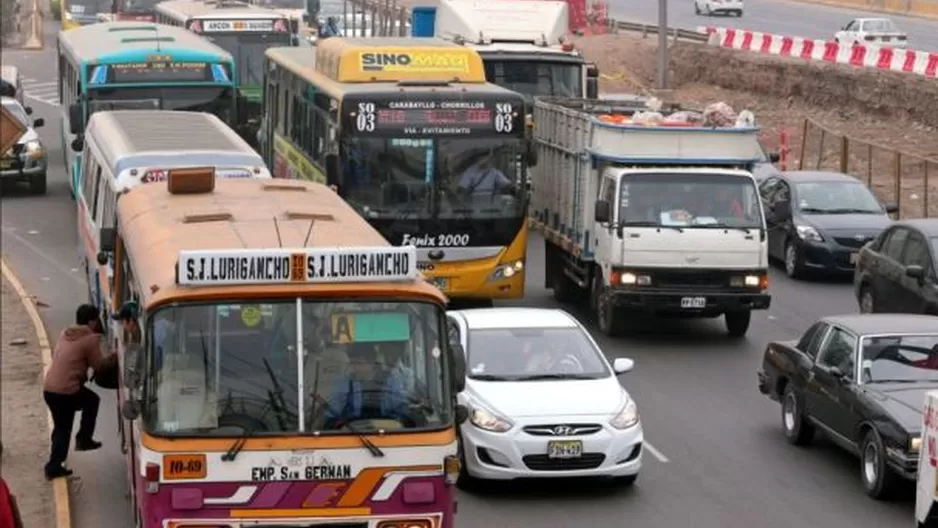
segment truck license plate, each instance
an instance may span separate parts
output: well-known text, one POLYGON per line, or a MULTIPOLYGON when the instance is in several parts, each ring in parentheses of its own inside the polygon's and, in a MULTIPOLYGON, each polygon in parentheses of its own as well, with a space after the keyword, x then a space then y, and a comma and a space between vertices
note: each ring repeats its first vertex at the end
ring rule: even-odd
POLYGON ((687 309, 706 308, 706 297, 682 297, 681 300, 681 308, 687 309))
POLYGON ((565 459, 578 458, 582 456, 582 441, 552 441, 548 443, 548 458, 553 459, 565 459))
POLYGON ((858 259, 858 253, 856 252, 852 252, 854 253, 851 253, 849 258, 850 264, 856 264, 856 263, 858 259))

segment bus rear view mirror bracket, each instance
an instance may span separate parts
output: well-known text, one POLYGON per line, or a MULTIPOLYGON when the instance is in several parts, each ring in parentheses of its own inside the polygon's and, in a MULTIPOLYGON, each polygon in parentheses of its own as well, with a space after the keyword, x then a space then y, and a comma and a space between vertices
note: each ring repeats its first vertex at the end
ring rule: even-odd
POLYGON ((71 142, 70 147, 74 152, 79 153, 83 151, 84 143, 83 138, 77 137, 71 142))
POLYGON ((83 118, 82 107, 80 103, 69 105, 68 113, 69 119, 70 134, 79 134, 83 132, 82 125, 83 118))
POLYGON ((140 413, 140 408, 139 404, 136 400, 132 399, 128 399, 122 404, 121 409, 121 413, 124 419, 130 421, 134 421, 139 417, 140 413))
POLYGON ((325 158, 326 180, 327 185, 337 185, 338 181, 338 158, 336 154, 327 154, 325 158))

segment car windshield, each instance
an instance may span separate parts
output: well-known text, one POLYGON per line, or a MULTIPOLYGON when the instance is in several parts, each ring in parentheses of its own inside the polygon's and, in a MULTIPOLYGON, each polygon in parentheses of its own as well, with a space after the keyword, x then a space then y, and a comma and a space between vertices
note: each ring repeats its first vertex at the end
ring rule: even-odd
POLYGON ((887 19, 876 19, 874 20, 867 20, 864 24, 863 29, 868 32, 895 32, 899 30, 892 21, 887 19))
POLYGON ((503 61, 492 59, 484 59, 484 64, 487 81, 519 93, 526 98, 527 104, 533 107, 534 98, 543 96, 576 97, 582 97, 582 64, 563 62, 522 61, 514 60, 503 61))
POLYGON ((229 53, 234 57, 238 73, 237 83, 242 86, 262 86, 264 73, 263 63, 265 58, 265 50, 271 47, 288 47, 291 43, 291 36, 289 32, 271 32, 273 33, 213 35, 202 34, 204 37, 229 53))
POLYGON ((480 219, 515 218, 524 213, 520 139, 487 138, 433 139, 403 138, 371 138, 347 137, 342 144, 343 159, 341 192, 344 198, 367 218, 387 218, 414 219, 435 217, 480 219))
POLYGON ((600 353, 580 328, 573 327, 556 328, 482 329, 471 329, 468 334, 467 366, 469 379, 496 381, 511 381, 569 379, 598 379, 610 376, 610 372, 600 353))
POLYGON ((801 182, 795 184, 797 203, 796 210, 808 214, 874 214, 881 215, 885 213, 875 196, 865 185, 859 182, 801 182))
POLYGON ((149 360, 144 417, 153 434, 216 435, 248 434, 252 435, 380 429, 389 430, 416 430, 444 426, 452 419, 447 356, 441 353, 439 336, 444 314, 440 306, 418 302, 316 302, 274 301, 171 306, 160 310, 149 319, 149 360), (302 326, 297 326, 297 309, 302 315, 302 326), (297 352, 300 335, 303 349, 297 352))
POLYGON ((650 227, 661 226, 703 228, 737 228, 756 229, 762 227, 762 212, 755 185, 751 179, 733 175, 711 174, 684 174, 644 173, 627 175, 622 180, 620 186, 620 209, 619 222, 625 226, 639 226, 650 227))
POLYGON ((18 120, 23 124, 28 127, 30 123, 29 118, 24 109, 15 99, 4 98, 2 102, 3 108, 9 112, 18 120))
POLYGON ((113 85, 109 87, 90 90, 89 109, 91 113, 103 110, 128 109, 152 109, 196 111, 214 114, 227 124, 233 124, 233 89, 218 87, 188 87, 180 86, 160 88, 140 87, 121 87, 113 85))
POLYGON ((897 382, 938 381, 938 334, 928 334, 928 335, 868 337, 863 339, 862 344, 863 369, 862 374, 865 382, 897 382))

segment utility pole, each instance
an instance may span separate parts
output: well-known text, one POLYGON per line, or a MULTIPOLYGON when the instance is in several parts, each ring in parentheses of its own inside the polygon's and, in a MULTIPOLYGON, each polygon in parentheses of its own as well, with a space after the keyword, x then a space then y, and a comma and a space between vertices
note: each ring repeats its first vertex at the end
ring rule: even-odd
POLYGON ((32 0, 29 17, 28 30, 28 35, 23 45, 23 49, 32 49, 37 50, 43 48, 42 32, 42 12, 39 4, 40 0, 32 0))
POLYGON ((668 42, 668 31, 667 0, 659 0, 658 5, 658 56, 659 60, 658 69, 658 79, 657 88, 661 90, 668 89, 668 71, 669 65, 668 42))

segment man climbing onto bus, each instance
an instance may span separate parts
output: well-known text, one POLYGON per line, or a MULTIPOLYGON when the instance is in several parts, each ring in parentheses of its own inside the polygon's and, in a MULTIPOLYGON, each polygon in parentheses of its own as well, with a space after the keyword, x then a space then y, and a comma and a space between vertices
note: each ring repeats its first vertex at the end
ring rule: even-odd
POLYGON ((340 429, 350 422, 361 420, 397 420, 405 423, 410 421, 406 412, 406 396, 402 381, 396 374, 384 375, 377 362, 377 355, 374 346, 368 343, 352 343, 347 350, 349 365, 348 374, 336 384, 335 391, 327 401, 326 422, 326 429, 340 429))

